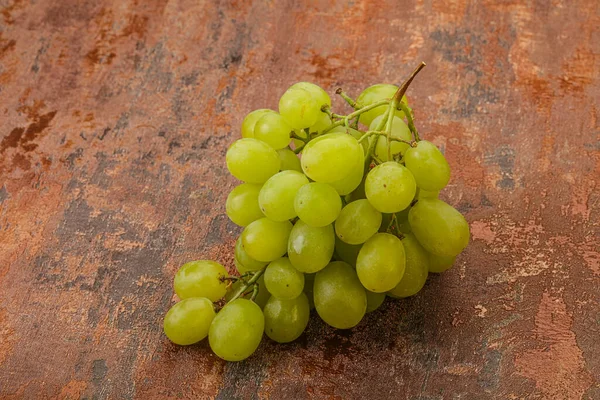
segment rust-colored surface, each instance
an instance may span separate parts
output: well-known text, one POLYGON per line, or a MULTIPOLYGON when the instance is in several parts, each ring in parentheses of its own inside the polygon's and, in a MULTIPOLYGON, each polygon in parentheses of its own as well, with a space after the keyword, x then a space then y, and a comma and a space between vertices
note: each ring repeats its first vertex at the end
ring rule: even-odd
POLYGON ((196 398, 243 399, 600 399, 600 142, 598 121, 600 90, 600 7, 597 1, 405 1, 305 2, 273 2, 173 0, 0 0, 0 399, 128 399, 196 398), (224 215, 225 194, 236 184, 223 165, 226 146, 237 137, 242 116, 253 108, 274 107, 281 92, 294 81, 311 80, 332 91, 341 84, 350 94, 376 82, 400 82, 421 59, 429 63, 408 91, 422 133, 445 150, 454 174, 443 196, 465 213, 472 227, 472 243, 450 272, 433 277, 418 296, 401 302, 389 302, 350 332, 335 332, 313 317, 303 338, 285 347, 265 340, 256 354, 244 363, 226 364, 210 353, 207 343, 183 349, 170 344, 161 332, 161 318, 173 301, 171 279, 177 267, 190 259, 215 258, 232 268, 232 247, 238 230, 224 215))

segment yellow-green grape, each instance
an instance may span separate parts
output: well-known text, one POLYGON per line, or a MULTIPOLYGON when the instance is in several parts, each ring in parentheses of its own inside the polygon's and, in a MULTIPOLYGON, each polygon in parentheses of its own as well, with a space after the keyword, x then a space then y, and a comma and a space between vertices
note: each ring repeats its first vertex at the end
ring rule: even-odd
POLYGON ((265 113, 256 123, 254 130, 254 138, 262 141, 268 144, 276 150, 284 148, 288 146, 291 139, 290 135, 292 129, 283 117, 276 113, 265 113))
POLYGON ((267 265, 267 262, 258 261, 250 257, 246 252, 243 245, 241 235, 236 242, 234 253, 234 258, 237 263, 241 264, 243 271, 238 268, 236 263, 236 267, 241 275, 242 274, 249 271, 257 271, 263 268, 267 265))
POLYGON ((444 256, 436 255, 428 252, 429 266, 429 272, 436 273, 440 273, 445 271, 451 268, 455 261, 455 256, 450 257, 448 256, 444 256))
MULTIPOLYGON (((398 117, 394 117, 391 130, 391 137, 394 139, 401 139, 407 141, 412 141, 412 136, 410 130, 404 121, 398 117)), ((387 138, 384 136, 379 136, 375 149, 375 154, 381 161, 392 161, 388 158, 387 143, 387 138)), ((391 151, 392 157, 398 154, 405 154, 410 145, 402 142, 392 141, 391 146, 391 151)), ((369 130, 375 130, 383 118, 385 116, 381 115, 374 119, 370 126, 369 130)))
POLYGON ((342 205, 340 197, 334 188, 327 184, 314 182, 301 186, 297 193, 294 202, 294 208, 299 218, 308 225, 314 227, 320 227, 329 225, 335 221, 341 211, 342 205))
MULTIPOLYGON (((354 137, 358 141, 363 135, 363 133, 355 129, 348 127, 348 128, 342 125, 343 126, 338 126, 332 129, 329 133, 337 133, 335 132, 349 134, 354 137)), ((365 156, 366 155, 368 151, 369 146, 370 138, 364 140, 360 143, 363 148, 363 152, 365 156)))
POLYGON ((301 159, 302 168, 304 172, 308 177, 317 182, 328 183, 338 181, 347 176, 358 161, 362 153, 362 149, 355 138, 349 135, 341 133, 329 133, 311 140, 304 148, 301 159))
POLYGON ((234 188, 229 194, 226 201, 226 214, 235 224, 244 227, 250 223, 264 216, 258 204, 258 195, 262 185, 244 183, 234 188))
POLYGON ((267 267, 264 274, 265 283, 268 290, 272 295, 280 299, 294 299, 302 293, 304 286, 304 274, 295 269, 287 257, 283 257, 271 262, 267 267))
POLYGON ((406 234, 402 241, 406 256, 406 266, 404 275, 398 284, 388 292, 391 296, 402 298, 411 296, 417 293, 423 288, 428 276, 429 262, 429 258, 428 254, 412 234, 406 234))
POLYGON ((416 193, 415 195, 415 199, 430 198, 438 198, 439 194, 439 191, 429 191, 421 189, 417 187, 416 193))
MULTIPOLYGON (((264 273, 258 279, 255 286, 258 286, 258 293, 254 301, 259 307, 264 308, 264 307, 271 295, 266 287, 264 280, 264 273)), ((230 285, 224 298, 226 302, 230 302, 233 297, 244 283, 242 280, 237 280, 231 285, 230 285)), ((248 297, 248 295, 245 296, 248 297)))
POLYGON ((426 198, 420 200, 410 209, 409 216, 409 222, 413 232, 418 240, 425 249, 429 252, 440 256, 453 257, 459 254, 468 244, 470 235, 469 226, 463 215, 451 206, 439 199, 426 198))
POLYGON ((241 263, 235 258, 234 259, 234 265, 237 272, 241 275, 245 274, 246 273, 251 271, 241 263))
MULTIPOLYGON (((376 84, 365 89, 356 100, 362 107, 367 106, 382 100, 390 100, 399 88, 397 86, 389 84, 376 84)), ((372 122, 376 117, 385 113, 388 109, 388 105, 382 105, 366 112, 360 115, 360 122, 366 126, 370 126, 372 122)), ((404 113, 397 109, 394 115, 400 118, 404 118, 404 113)), ((401 100, 404 104, 409 104, 405 95, 401 100)))
POLYGON ((374 311, 380 307, 383 303, 385 299, 386 295, 385 293, 377 293, 366 290, 367 305, 366 312, 367 313, 374 311))
POLYGON ((296 154, 292 150, 288 148, 284 148, 277 151, 281 162, 280 167, 280 171, 291 170, 297 171, 299 172, 303 172, 301 167, 300 160, 296 154))
POLYGON ((204 339, 208 334, 209 328, 215 316, 215 312, 211 300, 203 297, 198 297, 194 298, 187 298, 175 304, 167 313, 164 319, 163 328, 166 335, 173 343, 180 345, 190 345, 198 342, 204 339))
POLYGON ((277 173, 265 182, 259 193, 258 200, 260 208, 264 215, 272 220, 281 222, 292 219, 297 216, 294 206, 294 200, 299 189, 304 185, 308 184, 309 182, 305 175, 300 172, 288 170, 277 173))
POLYGON ((397 225, 398 231, 404 234, 412 233, 412 229, 408 221, 408 216, 410 209, 411 208, 408 208, 404 210, 397 213, 396 212, 397 220, 397 225))
POLYGON ((243 138, 254 138, 254 129, 257 121, 264 115, 268 113, 275 113, 275 111, 268 109, 257 109, 247 114, 242 123, 241 130, 241 134, 243 138))
POLYGON ((320 133, 325 129, 329 127, 332 123, 332 122, 329 116, 325 113, 321 112, 315 124, 312 125, 309 129, 310 133, 315 132, 320 133))
POLYGON ((358 255, 356 266, 357 274, 363 286, 368 290, 378 293, 387 292, 396 286, 402 278, 405 272, 406 260, 404 248, 401 241, 396 236, 386 233, 377 233, 364 243, 358 255))
POLYGON ((335 236, 332 225, 328 225, 323 227, 311 227, 299 219, 294 226, 289 237, 288 248, 288 256, 293 266, 299 271, 306 273, 314 273, 324 268, 330 261, 334 251, 335 243, 335 236))
POLYGON ((347 243, 357 245, 365 242, 378 231, 382 220, 382 215, 370 204, 368 200, 362 199, 347 204, 341 211, 339 216, 335 222, 335 227, 336 235, 342 240, 347 243))
POLYGON ((340 180, 329 183, 337 192, 340 196, 344 196, 349 194, 357 188, 358 188, 361 183, 363 179, 364 171, 364 155, 359 149, 359 152, 356 163, 351 167, 348 175, 340 180))
POLYGON ((222 298, 225 294, 228 282, 224 279, 229 276, 225 268, 220 264, 216 262, 208 260, 190 261, 180 267, 174 278, 174 290, 180 299, 184 299, 192 297, 205 297, 214 302, 222 298))
POLYGON ((361 284, 353 268, 345 262, 339 261, 334 261, 316 274, 313 291, 315 307, 320 317, 328 324, 339 329, 348 329, 354 327, 361 321, 366 311, 367 303, 367 299, 365 290, 361 284))
POLYGON ((309 304, 309 309, 311 310, 315 308, 314 303, 313 289, 314 287, 314 279, 316 275, 317 274, 314 273, 310 274, 304 274, 305 280, 304 288, 303 292, 306 294, 309 304))
POLYGON ((276 151, 267 144, 259 140, 251 138, 245 138, 236 141, 230 146, 226 154, 226 161, 227 167, 233 176, 242 181, 249 183, 254 183, 259 184, 264 182, 279 171, 280 167, 280 160, 276 151))
POLYGON ((246 227, 241 235, 243 247, 249 257, 262 262, 269 262, 281 257, 286 253, 288 240, 292 229, 292 224, 288 221, 279 222, 273 221, 267 218, 262 218, 253 222, 246 227))
POLYGON ((299 88, 308 91, 316 101, 320 109, 324 105, 331 106, 331 101, 330 97, 324 89, 317 85, 309 82, 298 82, 291 86, 290 89, 295 89, 299 88))
POLYGON ((279 103, 279 112, 294 129, 300 129, 307 128, 315 124, 321 113, 320 107, 309 91, 301 88, 289 88, 281 97, 279 103))
POLYGON ((403 166, 393 161, 388 161, 373 168, 367 175, 365 183, 365 192, 367 198, 374 208, 383 213, 394 213, 403 210, 409 206, 414 197, 416 190, 415 180, 409 170, 403 166))
POLYGON ((416 147, 412 147, 407 150, 404 159, 406 167, 410 170, 414 177, 416 183, 419 188, 429 191, 438 191, 444 188, 447 184, 450 178, 450 168, 444 156, 436 146, 429 141, 421 140, 416 147))
POLYGON ((347 263, 353 267, 355 267, 357 258, 362 245, 355 245, 349 244, 343 241, 336 235, 335 242, 335 253, 337 254, 338 258, 347 263))
POLYGON ((300 295, 292 299, 280 299, 274 296, 269 299, 263 310, 265 318, 265 332, 268 337, 273 340, 280 343, 287 343, 296 340, 304 331, 308 323, 310 314, 309 302, 305 293, 300 293, 300 295))
POLYGON ((211 349, 218 356, 227 361, 240 361, 245 359, 252 355, 258 347, 262 338, 264 330, 264 316, 260 307, 255 303, 246 299, 239 298, 226 305, 215 317, 210 327, 208 336, 211 349))

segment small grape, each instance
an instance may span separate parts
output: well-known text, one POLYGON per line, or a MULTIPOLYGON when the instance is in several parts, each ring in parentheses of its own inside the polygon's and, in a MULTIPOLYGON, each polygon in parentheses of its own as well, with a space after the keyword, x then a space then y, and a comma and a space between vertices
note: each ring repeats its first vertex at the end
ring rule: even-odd
MULTIPOLYGON (((335 132, 349 134, 354 137, 357 141, 362 138, 363 134, 363 133, 353 128, 348 127, 348 128, 342 125, 343 126, 338 126, 329 131, 329 133, 337 133, 335 132)), ((364 140, 360 143, 363 148, 363 152, 365 156, 366 155, 368 151, 369 146, 370 138, 364 140)))
POLYGON ((349 194, 353 191, 358 188, 361 183, 363 179, 364 171, 364 154, 359 152, 357 159, 354 165, 351 167, 347 176, 339 180, 329 183, 337 192, 340 196, 344 196, 349 194))
POLYGON ((417 187, 417 190, 415 195, 415 199, 430 198, 438 198, 439 194, 439 191, 429 191, 421 189, 417 187))
POLYGON ((263 262, 269 262, 281 257, 287 252, 287 243, 292 229, 292 225, 289 221, 279 222, 273 221, 266 218, 262 218, 253 222, 246 227, 241 235, 243 247, 248 255, 255 260, 263 262))
POLYGON ((332 124, 332 122, 329 116, 325 113, 321 112, 315 124, 312 125, 309 129, 310 133, 314 132, 321 133, 332 124))
MULTIPOLYGON (((376 84, 365 89, 358 97, 356 101, 363 106, 367 106, 382 100, 388 99, 388 100, 392 98, 398 89, 397 86, 389 84, 376 84)), ((360 115, 360 122, 366 126, 370 126, 372 122, 376 117, 385 113, 388 109, 388 105, 382 105, 366 112, 360 115)), ((401 110, 396 110, 394 115, 400 118, 404 118, 404 114, 401 110)), ((405 95, 401 100, 405 104, 409 104, 405 95)))
POLYGON ((276 113, 265 113, 256 123, 254 130, 254 137, 266 143, 276 150, 284 148, 288 146, 291 139, 290 135, 292 129, 283 117, 276 113))
POLYGON ((243 271, 236 267, 241 274, 250 271, 257 271, 263 268, 267 265, 267 262, 263 262, 255 260, 248 255, 244 249, 241 236, 237 239, 235 247, 234 254, 235 261, 241 265, 244 271, 243 271))
POLYGON ((275 113, 275 111, 268 109, 258 109, 249 113, 244 119, 242 123, 241 130, 241 134, 243 138, 254 138, 254 129, 257 121, 264 115, 268 113, 275 113))
POLYGON ((234 188, 229 194, 226 201, 226 213, 230 220, 236 224, 243 227, 256 220, 264 216, 258 204, 258 195, 262 185, 244 183, 234 188))
POLYGON ((356 261, 360 250, 363 245, 355 245, 349 244, 343 241, 336 235, 335 242, 335 252, 341 261, 343 261, 354 267, 356 266, 356 261))
POLYGON ((455 261, 455 256, 450 257, 448 256, 444 256, 436 255, 428 252, 429 268, 429 272, 438 273, 444 272, 452 267, 455 261))
POLYGON ((331 106, 331 101, 330 97, 325 90, 324 90, 319 86, 315 84, 308 82, 298 82, 291 86, 290 89, 295 89, 299 88, 308 91, 316 101, 320 109, 324 105, 331 106))
POLYGON ((358 162, 362 153, 362 149, 356 140, 352 136, 341 133, 328 133, 311 140, 304 148, 302 154, 301 163, 304 173, 313 180, 318 182, 327 183, 338 181, 348 176, 351 170, 358 162))
POLYGON ((366 241, 377 232, 381 224, 382 217, 381 213, 374 208, 368 201, 363 199, 352 202, 346 205, 341 211, 339 216, 335 222, 335 230, 338 237, 342 240, 347 243, 356 245, 364 243, 366 241))
POLYGON ((434 144, 425 140, 421 140, 416 147, 408 149, 404 157, 406 167, 410 170, 414 177, 416 183, 419 188, 429 191, 438 191, 444 188, 447 184, 450 178, 450 168, 444 156, 434 144))
POLYGON ((366 197, 376 210, 385 213, 394 213, 403 210, 409 206, 414 197, 416 190, 416 185, 413 177, 409 170, 396 162, 388 161, 373 168, 366 177, 365 186, 366 197))
POLYGON ((215 316, 215 312, 211 300, 203 297, 185 298, 171 307, 164 319, 163 328, 166 335, 173 343, 180 345, 190 345, 198 342, 204 339, 208 334, 210 326, 215 316))
POLYGON ((274 175, 265 182, 259 193, 258 200, 261 211, 265 216, 274 221, 282 222, 293 218, 297 216, 294 206, 294 200, 299 189, 303 186, 309 183, 305 175, 300 172, 288 170, 280 172, 274 175))
POLYGON ((284 148, 277 151, 279 157, 281 162, 280 167, 280 171, 291 170, 297 171, 299 172, 303 172, 301 166, 300 160, 294 152, 288 148, 284 148))
POLYGON ((294 129, 300 129, 307 128, 315 124, 321 112, 320 107, 309 91, 301 88, 289 88, 281 97, 279 103, 279 111, 280 113, 294 129))
MULTIPOLYGON (((412 141, 412 136, 410 130, 404 121, 398 117, 394 117, 391 130, 391 137, 395 139, 401 139, 407 141, 412 141)), ((381 161, 392 161, 388 158, 387 143, 387 138, 384 136, 379 136, 375 149, 375 154, 381 161)), ((405 154, 406 151, 411 145, 402 142, 392 141, 391 150, 392 157, 398 154, 405 154)), ((374 119, 370 126, 369 130, 375 130, 383 118, 385 116, 381 115, 374 119)))
POLYGON ((264 182, 279 171, 280 165, 280 160, 276 151, 265 143, 256 139, 249 138, 245 138, 235 141, 229 148, 226 155, 227 168, 233 176, 242 181, 249 183, 254 183, 259 184, 264 182))
POLYGON ((313 273, 318 271, 325 267, 330 261, 334 251, 335 241, 335 236, 333 226, 329 225, 322 227, 311 227, 299 219, 294 226, 289 236, 288 249, 288 256, 293 266, 299 271, 306 273, 313 273))
POLYGON ((404 275, 398 284, 388 292, 391 296, 402 298, 411 296, 419 292, 423 287, 428 276, 429 262, 428 254, 423 248, 413 234, 406 234, 402 241, 406 256, 406 266, 404 275))
POLYGON ((265 318, 265 332, 268 337, 273 340, 280 343, 287 343, 296 340, 304 331, 308 323, 310 314, 309 302, 305 293, 300 293, 300 295, 292 299, 280 299, 274 296, 269 299, 263 310, 265 318))
POLYGON ((374 311, 380 307, 383 303, 385 299, 386 294, 384 293, 377 293, 366 290, 367 305, 366 312, 367 313, 374 311))
POLYGON ((308 225, 314 227, 320 227, 328 225, 334 222, 340 213, 342 206, 341 200, 335 189, 327 184, 314 182, 301 186, 297 193, 294 202, 294 208, 299 218, 308 225))
POLYGON ((219 300, 226 294, 227 282, 223 279, 229 276, 225 268, 220 264, 216 262, 208 260, 201 260, 189 262, 180 267, 174 278, 174 290, 180 299, 184 299, 194 297, 205 297, 214 302, 219 300))
POLYGON ((275 297, 281 299, 292 299, 297 297, 302 293, 304 286, 304 275, 293 267, 290 261, 287 257, 282 257, 270 263, 267 267, 264 274, 265 283, 268 291, 275 297))
POLYGON ((364 243, 359 253, 356 264, 356 271, 362 285, 369 290, 378 293, 386 292, 392 289, 399 283, 403 276, 405 271, 406 260, 404 248, 401 241, 395 236, 387 233, 377 233, 364 243))

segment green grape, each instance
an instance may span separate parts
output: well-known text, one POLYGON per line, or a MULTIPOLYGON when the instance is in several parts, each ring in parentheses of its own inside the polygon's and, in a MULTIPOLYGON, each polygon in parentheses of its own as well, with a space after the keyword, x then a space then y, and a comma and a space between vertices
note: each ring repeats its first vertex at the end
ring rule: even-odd
POLYGON ((340 213, 342 206, 342 202, 336 190, 329 185, 323 183, 313 182, 301 187, 297 193, 294 202, 294 208, 299 218, 308 225, 314 227, 320 227, 328 225, 334 222, 340 213))
POLYGON ((347 204, 341 211, 339 216, 335 222, 335 230, 338 237, 347 243, 357 245, 365 242, 378 231, 382 220, 382 214, 378 211, 365 199, 361 199, 347 204))
POLYGON ((343 241, 336 235, 335 242, 335 251, 338 257, 343 261, 354 267, 356 266, 356 261, 360 250, 363 245, 355 245, 349 244, 343 241))
POLYGON ((280 167, 280 171, 291 170, 298 171, 303 173, 300 161, 298 157, 293 151, 288 148, 284 148, 277 151, 281 162, 280 167))
POLYGON ((308 299, 309 305, 309 309, 311 310, 315 308, 314 303, 313 289, 314 287, 314 280, 316 275, 317 274, 314 273, 310 274, 304 274, 305 281, 304 288, 303 292, 305 293, 308 299))
POLYGON ((383 213, 394 213, 403 210, 409 206, 413 199, 416 191, 416 185, 413 177, 409 170, 397 163, 392 161, 388 161, 373 168, 367 175, 365 183, 365 192, 367 198, 374 208, 383 213))
POLYGON ((215 312, 211 300, 203 297, 194 297, 185 299, 175 304, 167 313, 164 319, 163 328, 166 335, 173 343, 180 345, 188 345, 196 343, 204 339, 208 334, 209 328, 215 316, 215 312))
MULTIPOLYGON (((359 96, 356 101, 363 107, 386 99, 390 100, 399 88, 397 86, 389 84, 376 84, 365 89, 359 96)), ((370 126, 372 122, 376 117, 385 113, 388 109, 388 105, 382 105, 366 112, 360 115, 360 122, 366 126, 370 126)), ((404 118, 404 114, 401 110, 396 110, 394 115, 400 118, 404 118)), ((405 95, 401 100, 405 104, 409 104, 405 95)))
POLYGON ((277 173, 265 182, 259 193, 258 200, 261 211, 271 220, 280 222, 292 219, 297 216, 294 206, 294 200, 299 189, 304 185, 308 184, 309 182, 305 175, 300 172, 288 170, 277 173))
POLYGON ((377 309, 382 305, 385 299, 386 294, 384 293, 378 293, 372 292, 368 290, 365 290, 366 294, 367 302, 366 314, 376 310, 377 309))
POLYGON ((406 234, 402 241, 406 256, 406 266, 404 275, 398 284, 388 292, 391 296, 402 298, 412 296, 420 291, 424 285, 428 276, 429 262, 428 254, 423 248, 413 234, 406 234))
POLYGON ((242 272, 238 267, 238 272, 242 273, 250 271, 257 271, 263 268, 267 265, 267 262, 262 262, 255 260, 248 255, 245 250, 243 245, 241 235, 236 242, 234 253, 234 257, 236 262, 242 265, 244 272, 242 272))
POLYGON ((210 326, 208 337, 210 346, 213 352, 219 357, 227 361, 240 361, 245 359, 252 355, 259 345, 263 335, 264 329, 264 316, 260 307, 255 303, 246 299, 239 298, 226 305, 216 316, 210 326))
POLYGON ((201 260, 189 262, 180 267, 174 278, 174 290, 180 299, 184 299, 192 297, 205 297, 214 302, 222 298, 226 292, 227 282, 224 278, 229 276, 225 268, 220 264, 216 262, 208 260, 201 260))
POLYGON ((251 271, 246 267, 234 257, 234 265, 237 272, 241 275, 245 274, 246 273, 251 271))
MULTIPOLYGON (((412 136, 408 127, 404 121, 398 117, 394 117, 391 130, 391 137, 395 139, 400 139, 408 141, 412 141, 412 136)), ((389 161, 387 147, 387 138, 384 136, 379 136, 375 149, 375 154, 381 161, 389 161)), ((406 151, 410 146, 409 144, 400 142, 392 141, 391 148, 392 157, 398 154, 404 155, 406 151)), ((374 119, 370 126, 369 130, 375 130, 383 118, 385 116, 381 115, 374 119)))
POLYGON ((318 182, 327 183, 338 181, 349 175, 351 168, 355 166, 362 154, 362 150, 356 139, 349 135, 341 133, 329 133, 311 140, 304 148, 302 152, 301 165, 305 174, 313 180, 318 182))
POLYGON ((308 324, 310 313, 309 302, 305 293, 300 293, 300 295, 292 299, 280 299, 274 296, 269 299, 263 310, 265 319, 265 333, 271 339, 279 343, 286 343, 296 340, 303 332, 308 324))
POLYGON ((397 219, 397 227, 400 232, 404 234, 412 233, 412 228, 411 228, 408 220, 408 216, 410 209, 411 208, 408 208, 398 213, 396 213, 397 219))
MULTIPOLYGON (((360 131, 353 128, 346 128, 346 127, 342 125, 343 126, 338 126, 332 129, 329 133, 337 133, 335 132, 349 134, 354 137, 357 141, 363 136, 363 132, 360 132, 360 131)), ((366 155, 368 151, 370 139, 365 139, 360 143, 362 146, 364 155, 366 155)))
POLYGON ((320 109, 324 105, 331 106, 331 101, 330 97, 325 90, 324 90, 319 86, 315 84, 308 82, 298 82, 291 86, 290 89, 295 89, 299 88, 308 91, 316 101, 320 109))
POLYGON ((401 241, 396 236, 386 233, 377 233, 364 243, 359 253, 356 264, 356 271, 362 285, 369 290, 378 293, 389 291, 397 285, 403 277, 405 270, 406 260, 404 248, 401 241))
POLYGON ((229 148, 226 155, 226 161, 227 167, 233 176, 242 181, 249 183, 255 183, 259 184, 264 182, 279 171, 280 165, 280 160, 276 151, 268 145, 260 140, 249 138, 246 138, 235 141, 229 148))
POLYGON ((415 198, 415 199, 430 198, 438 198, 439 194, 439 191, 429 191, 421 189, 418 186, 416 191, 415 198))
POLYGON ((271 113, 275 113, 275 111, 268 109, 258 109, 249 113, 244 119, 242 123, 241 129, 241 133, 243 138, 254 138, 254 129, 257 122, 260 118, 266 114, 271 113))
POLYGON ((463 215, 451 206, 441 200, 437 199, 426 198, 418 201, 411 209, 409 213, 409 222, 413 232, 418 240, 425 249, 429 252, 440 256, 453 257, 459 254, 468 244, 470 235, 469 226, 463 215))
MULTIPOLYGON (((254 301, 259 307, 263 308, 271 295, 267 289, 264 280, 264 274, 262 274, 256 282, 256 286, 258 286, 258 293, 254 301)), ((230 302, 234 296, 240 288, 245 283, 241 280, 237 280, 231 285, 230 285, 224 298, 226 302, 230 302)), ((246 295, 247 298, 250 295, 246 295)))
POLYGON ((248 225, 244 230, 241 235, 243 247, 248 255, 252 259, 263 262, 269 262, 281 257, 287 252, 287 243, 292 229, 292 225, 289 221, 279 222, 273 221, 267 218, 261 218, 248 225))
POLYGON ((416 183, 419 188, 429 191, 438 191, 444 188, 447 184, 450 178, 450 168, 444 156, 435 145, 427 141, 421 140, 416 147, 408 149, 404 157, 406 167, 410 170, 414 177, 416 183))
POLYGON ((340 180, 329 183, 337 192, 340 196, 344 196, 349 194, 357 188, 361 183, 363 179, 364 171, 364 155, 359 152, 358 158, 355 164, 351 167, 348 175, 340 180))
POLYGON ((273 148, 277 150, 287 147, 291 140, 290 135, 292 129, 283 117, 276 113, 265 113, 256 123, 254 130, 254 137, 268 144, 273 148))
POLYGON ((326 267, 317 273, 314 282, 314 302, 318 315, 328 324, 339 329, 348 329, 357 325, 363 317, 366 311, 367 303, 367 299, 365 290, 361 284, 353 268, 346 263, 340 261, 336 261, 331 263, 326 267))
POLYGON ((299 219, 294 226, 289 237, 288 246, 288 256, 293 266, 299 271, 305 273, 313 273, 318 271, 325 267, 330 261, 334 251, 335 243, 335 236, 332 225, 328 225, 323 227, 311 227, 299 219))
POLYGON ((315 124, 312 125, 309 129, 310 132, 313 132, 322 133, 323 130, 329 127, 332 123, 332 122, 329 116, 325 113, 321 112, 315 124))
POLYGON ((267 267, 264 274, 265 283, 268 291, 274 296, 280 299, 294 299, 302 293, 304 286, 304 275, 292 266, 290 260, 286 257, 282 257, 270 263, 267 267))
POLYGON ((444 256, 436 255, 428 252, 429 266, 429 272, 438 273, 444 272, 452 267, 455 261, 456 256, 444 256))
POLYGON ((262 185, 244 183, 234 188, 229 194, 226 201, 226 215, 236 224, 243 227, 256 220, 264 216, 260 209, 258 202, 258 195, 262 185))
POLYGON ((320 107, 309 91, 301 88, 289 88, 281 97, 279 101, 279 111, 280 113, 294 129, 300 129, 307 128, 315 124, 321 112, 320 107))

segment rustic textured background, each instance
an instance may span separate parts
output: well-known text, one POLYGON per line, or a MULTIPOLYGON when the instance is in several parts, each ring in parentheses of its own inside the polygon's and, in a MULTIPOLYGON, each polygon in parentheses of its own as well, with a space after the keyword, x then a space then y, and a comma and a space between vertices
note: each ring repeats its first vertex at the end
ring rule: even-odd
POLYGON ((600 90, 600 5, 596 0, 410 1, 296 2, 169 0, 0 0, 0 399, 82 398, 93 399, 217 398, 222 399, 600 399, 600 143, 598 117, 600 90), (232 268, 232 247, 239 230, 223 215, 226 194, 236 183, 224 166, 225 147, 238 136, 242 116, 254 108, 275 107, 279 96, 290 83, 308 79, 332 91, 341 84, 351 95, 376 82, 400 82, 422 59, 429 63, 408 92, 422 134, 445 150, 454 175, 443 197, 463 211, 472 227, 472 242, 452 271, 432 278, 420 294, 406 301, 388 302, 351 331, 337 332, 313 317, 305 335, 292 345, 277 345, 266 339, 256 354, 244 363, 225 364, 210 352, 206 343, 182 349, 170 344, 161 332, 161 318, 173 301, 171 278, 179 265, 195 258, 215 258, 232 268))

